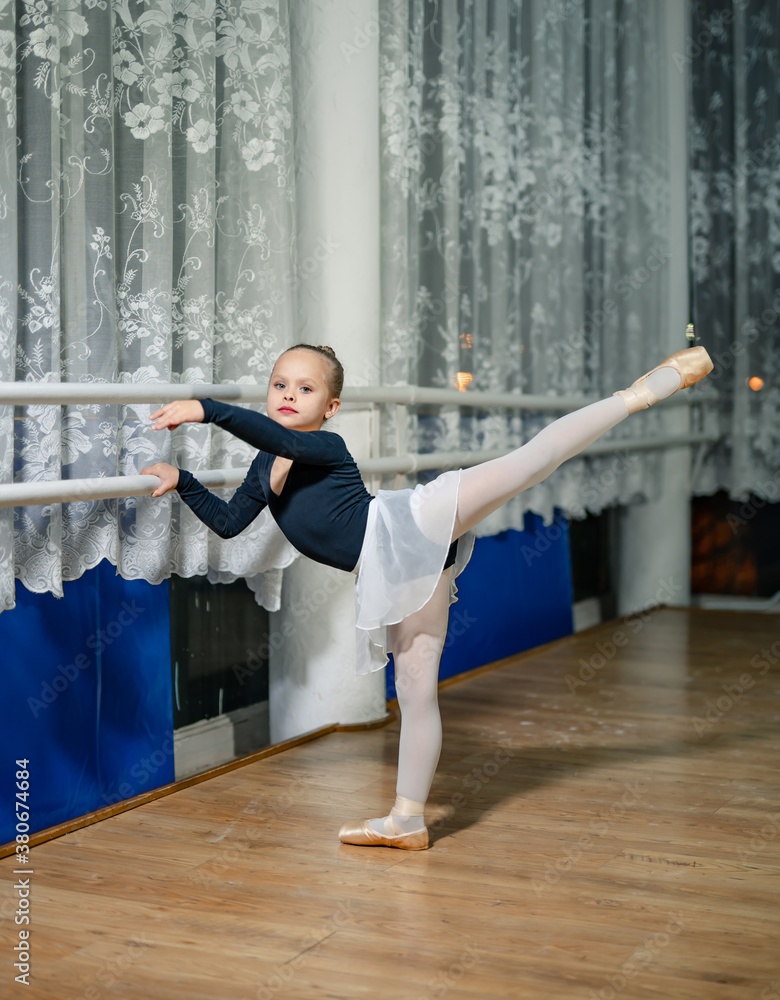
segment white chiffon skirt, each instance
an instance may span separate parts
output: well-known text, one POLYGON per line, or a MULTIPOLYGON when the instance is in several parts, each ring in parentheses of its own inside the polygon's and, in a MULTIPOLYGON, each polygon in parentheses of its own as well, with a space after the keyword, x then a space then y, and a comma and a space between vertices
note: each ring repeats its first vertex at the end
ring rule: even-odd
MULTIPOLYGON (((405 490, 380 490, 369 506, 367 529, 356 570, 357 674, 366 674, 386 666, 390 649, 387 636, 387 626, 401 621, 422 608, 431 598, 442 573, 450 546, 455 522, 461 470, 443 473, 430 483, 405 490)), ((457 600, 455 579, 470 561, 474 544, 474 532, 467 532, 457 541, 457 556, 451 576, 450 604, 457 600)))

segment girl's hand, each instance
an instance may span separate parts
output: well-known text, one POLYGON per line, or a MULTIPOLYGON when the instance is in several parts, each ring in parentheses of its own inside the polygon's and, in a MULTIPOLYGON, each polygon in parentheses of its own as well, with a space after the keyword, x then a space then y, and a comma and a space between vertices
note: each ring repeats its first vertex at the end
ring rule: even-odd
POLYGON ((153 430, 173 429, 186 422, 202 422, 205 416, 203 406, 199 400, 180 400, 165 404, 149 417, 154 422, 152 426, 153 430))
POLYGON ((166 463, 160 462, 141 470, 141 475, 152 475, 157 476, 161 481, 161 485, 150 495, 153 497, 159 497, 178 486, 179 478, 179 469, 172 466, 166 463))

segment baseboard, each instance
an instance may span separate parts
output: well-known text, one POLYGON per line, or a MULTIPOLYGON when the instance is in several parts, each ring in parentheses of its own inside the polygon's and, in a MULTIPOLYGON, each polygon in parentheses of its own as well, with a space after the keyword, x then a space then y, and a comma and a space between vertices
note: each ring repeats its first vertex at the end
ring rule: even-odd
POLYGON ((269 710, 268 701, 264 701, 182 727, 174 732, 174 754, 175 780, 179 780, 268 746, 270 742, 269 710))
POLYGON ((575 633, 583 631, 601 623, 602 619, 601 600, 597 597, 592 597, 573 603, 573 625, 575 633))
POLYGON ((725 610, 768 613, 780 613, 780 590, 772 596, 767 598, 736 595, 718 594, 697 594, 691 595, 690 606, 711 610, 725 610))

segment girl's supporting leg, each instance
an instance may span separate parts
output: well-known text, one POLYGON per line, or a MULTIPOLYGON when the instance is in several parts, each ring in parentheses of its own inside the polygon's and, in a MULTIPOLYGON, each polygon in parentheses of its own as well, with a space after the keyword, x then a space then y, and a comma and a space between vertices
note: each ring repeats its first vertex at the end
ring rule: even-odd
POLYGON ((438 702, 438 684, 439 662, 447 632, 451 568, 442 575, 431 599, 421 610, 399 623, 389 627, 389 637, 395 665, 395 683, 401 718, 396 804, 388 817, 370 821, 377 831, 389 835, 412 832, 424 826, 422 807, 427 799, 441 750, 442 734, 438 702))
MULTIPOLYGON (((621 397, 613 396, 588 405, 554 421, 523 446, 499 458, 462 471, 454 538, 459 537, 517 494, 543 481, 566 460, 576 455, 629 415, 627 405, 621 397)), ((648 377, 648 384, 660 399, 670 395, 680 387, 680 376, 673 368, 663 368, 648 377)))

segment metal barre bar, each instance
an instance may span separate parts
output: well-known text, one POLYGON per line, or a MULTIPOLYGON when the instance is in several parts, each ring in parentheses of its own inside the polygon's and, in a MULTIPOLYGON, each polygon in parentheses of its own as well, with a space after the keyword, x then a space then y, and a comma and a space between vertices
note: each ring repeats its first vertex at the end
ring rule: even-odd
MULTIPOLYGON (((145 383, 133 384, 97 383, 93 384, 64 383, 0 382, 0 405, 70 405, 101 404, 107 405, 158 404, 179 399, 211 398, 226 402, 256 403, 265 401, 267 393, 264 386, 252 384, 145 383)), ((399 403, 409 405, 454 405, 476 408, 500 407, 532 410, 538 412, 554 412, 581 407, 595 401, 597 397, 581 395, 559 396, 469 391, 411 386, 345 387, 341 398, 346 403, 399 403)), ((674 395, 658 404, 666 406, 687 405, 697 402, 713 402, 718 396, 705 393, 674 395)))
MULTIPOLYGON (((150 495, 160 483, 157 476, 129 476, 23 483, 0 485, 0 508, 146 495, 150 495)), ((361 472, 367 475, 408 473, 427 470, 473 466, 507 454, 507 449, 475 452, 461 451, 414 454, 361 460, 357 463, 361 472)), ((718 436, 701 433, 692 433, 644 439, 625 439, 621 441, 597 441, 580 454, 595 456, 614 452, 679 447, 716 441, 718 436)), ((192 473, 203 485, 214 488, 239 486, 246 474, 246 469, 223 469, 192 473)))

